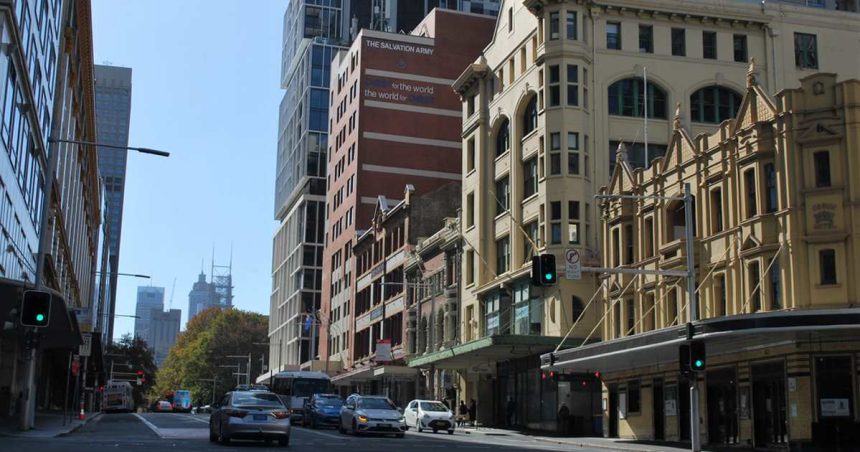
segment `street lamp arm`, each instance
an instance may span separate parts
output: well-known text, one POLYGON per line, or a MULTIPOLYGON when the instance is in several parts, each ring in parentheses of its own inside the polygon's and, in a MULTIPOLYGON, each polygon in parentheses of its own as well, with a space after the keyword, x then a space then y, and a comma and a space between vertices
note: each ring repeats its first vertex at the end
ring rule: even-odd
POLYGON ((133 150, 141 153, 155 155, 169 158, 170 154, 169 152, 143 147, 122 146, 96 142, 72 140, 53 138, 48 138, 49 143, 65 143, 94 146, 107 148, 118 149, 133 150))
POLYGON ((124 273, 122 272, 103 272, 97 271, 96 274, 105 274, 121 276, 126 276, 147 279, 151 279, 151 276, 143 274, 124 273))

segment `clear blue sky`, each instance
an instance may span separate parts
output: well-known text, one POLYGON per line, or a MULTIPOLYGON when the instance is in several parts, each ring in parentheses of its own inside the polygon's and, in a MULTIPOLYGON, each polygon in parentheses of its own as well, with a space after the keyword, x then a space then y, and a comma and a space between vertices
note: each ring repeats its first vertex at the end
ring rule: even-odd
MULTIPOLYGON (((272 235, 277 227, 273 217, 274 172, 276 153, 278 108, 282 93, 279 87, 282 19, 288 0, 92 0, 94 61, 133 68, 133 82, 130 145, 163 149, 172 153, 167 159, 131 152, 128 161, 120 261, 120 271, 152 275, 151 285, 164 287, 167 304, 175 277, 176 287, 172 307, 182 309, 184 322, 187 316, 188 294, 205 258, 207 271, 214 245, 217 263, 227 263, 233 249, 234 304, 239 308, 268 314, 269 304, 272 235)), ((134 314, 137 285, 147 285, 147 280, 121 277, 117 295, 117 314, 134 314)), ((133 318, 117 318, 114 337, 133 331, 133 318)))

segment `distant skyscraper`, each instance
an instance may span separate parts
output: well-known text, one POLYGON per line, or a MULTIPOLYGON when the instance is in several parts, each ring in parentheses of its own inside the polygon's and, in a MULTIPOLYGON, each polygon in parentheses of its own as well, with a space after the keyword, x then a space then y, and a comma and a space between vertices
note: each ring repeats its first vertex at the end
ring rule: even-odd
POLYGON ((188 316, 187 321, 191 321, 196 315, 203 311, 212 307, 218 307, 223 309, 232 307, 232 265, 216 265, 213 257, 213 263, 211 267, 210 282, 206 282, 206 275, 202 270, 198 276, 198 280, 193 284, 192 289, 189 293, 188 316))
MULTIPOLYGON (((99 143, 121 146, 127 146, 130 120, 132 68, 95 65, 95 94, 97 137, 99 143)), ((117 279, 123 212, 123 203, 127 156, 126 150, 98 147, 98 163, 99 171, 104 183, 110 220, 108 257, 110 273, 110 288, 108 337, 113 337, 113 322, 115 311, 117 279)))
POLYGON ((200 312, 211 307, 211 295, 212 291, 210 283, 206 281, 206 275, 202 271, 198 276, 198 280, 194 283, 192 289, 189 293, 188 318, 188 323, 200 312))
POLYGON ((151 330, 153 315, 153 311, 160 312, 164 311, 164 287, 142 286, 137 289, 137 301, 135 313, 135 326, 134 335, 143 339, 152 347, 151 336, 151 330))
POLYGON ((159 309, 153 309, 151 312, 152 315, 148 342, 154 353, 156 364, 160 367, 166 359, 171 348, 175 343, 180 330, 181 318, 181 310, 177 309, 172 309, 168 311, 163 311, 159 309))

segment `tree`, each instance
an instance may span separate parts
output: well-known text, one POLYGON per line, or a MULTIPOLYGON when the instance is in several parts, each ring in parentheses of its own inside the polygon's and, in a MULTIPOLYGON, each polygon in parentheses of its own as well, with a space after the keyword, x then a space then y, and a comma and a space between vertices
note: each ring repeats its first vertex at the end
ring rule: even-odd
POLYGON ((265 315, 234 309, 222 310, 216 307, 201 312, 188 323, 184 332, 180 333, 167 358, 158 372, 158 383, 153 389, 153 397, 160 397, 178 389, 187 389, 191 391, 193 405, 197 406, 211 403, 236 385, 237 379, 234 374, 237 370, 236 365, 241 366, 241 373, 247 372, 247 360, 225 357, 231 355, 243 355, 252 354, 251 383, 262 372, 260 365, 260 356, 268 352, 267 345, 257 345, 268 341, 268 319, 265 315))
MULTIPOLYGON (((144 404, 144 397, 155 383, 157 369, 153 351, 143 339, 126 334, 121 337, 119 341, 107 345, 107 360, 113 368, 114 372, 113 379, 117 381, 131 381, 135 405, 140 406, 144 404), (137 385, 137 371, 143 371, 142 385, 137 385)), ((107 367, 109 373, 111 368, 107 367)))

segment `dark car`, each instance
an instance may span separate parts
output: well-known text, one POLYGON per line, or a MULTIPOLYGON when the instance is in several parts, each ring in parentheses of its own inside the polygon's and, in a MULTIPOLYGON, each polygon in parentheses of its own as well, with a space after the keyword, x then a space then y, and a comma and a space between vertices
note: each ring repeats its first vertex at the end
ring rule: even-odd
POLYGON ((256 391, 234 391, 226 394, 220 403, 215 406, 215 411, 211 414, 209 424, 210 441, 219 441, 224 444, 229 443, 231 439, 270 440, 276 441, 280 446, 288 446, 290 436, 290 415, 287 408, 276 394, 270 392, 256 391))
POLYGON ((340 420, 340 413, 343 402, 339 395, 333 394, 314 394, 307 402, 305 408, 305 415, 303 419, 303 425, 308 426, 315 429, 323 426, 330 427, 338 427, 340 420))

